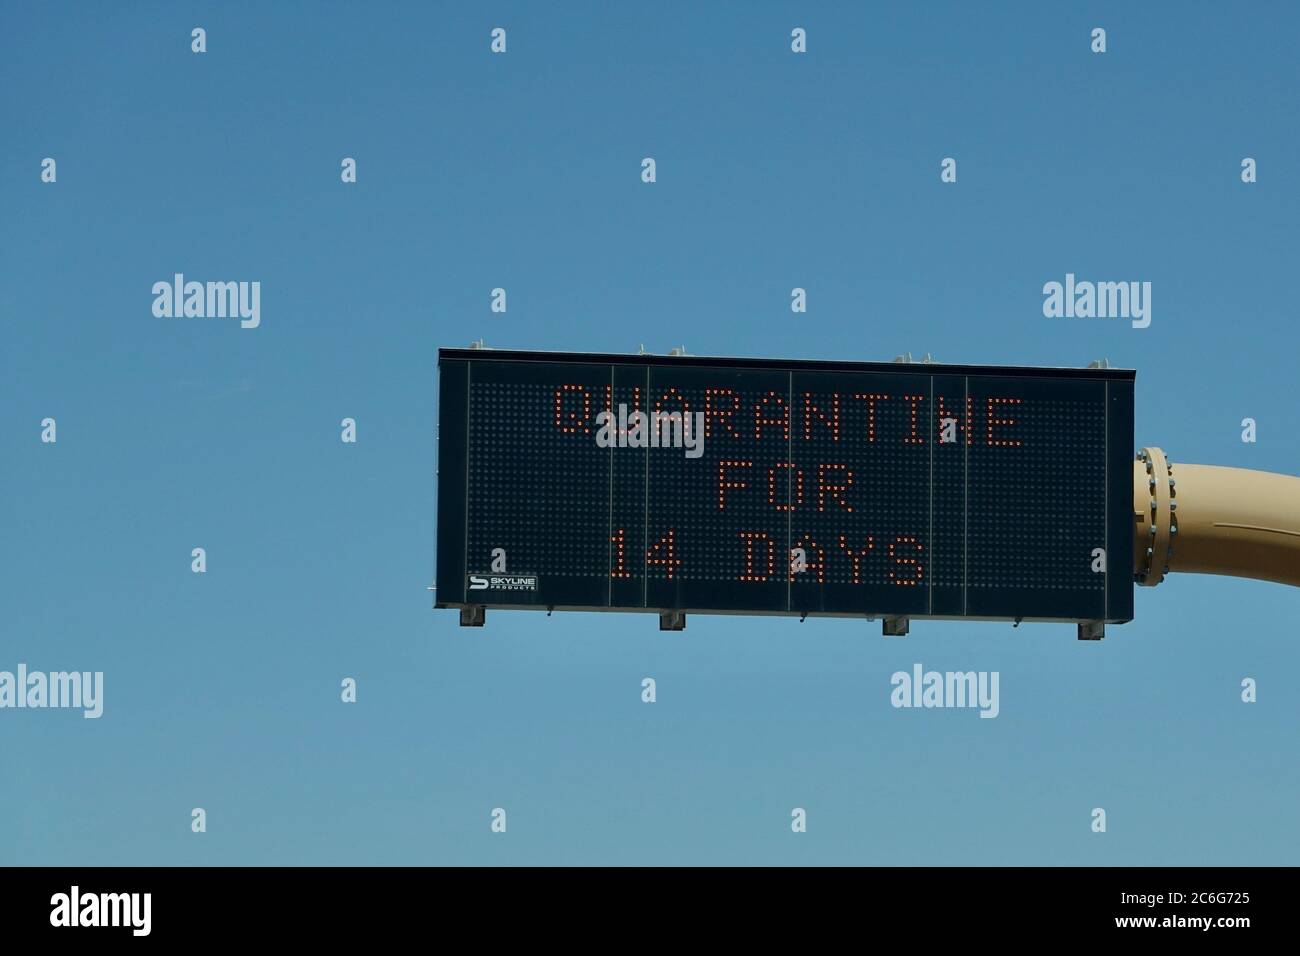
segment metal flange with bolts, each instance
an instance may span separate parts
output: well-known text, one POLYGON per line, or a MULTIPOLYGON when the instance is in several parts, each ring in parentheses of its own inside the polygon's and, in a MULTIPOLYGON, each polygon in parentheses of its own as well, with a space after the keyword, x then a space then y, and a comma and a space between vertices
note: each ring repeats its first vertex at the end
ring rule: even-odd
POLYGON ((1172 572, 1228 575, 1300 586, 1300 477, 1222 466, 1180 464, 1176 466, 1159 447, 1148 446, 1139 451, 1133 466, 1134 574, 1138 586, 1157 586, 1172 572))

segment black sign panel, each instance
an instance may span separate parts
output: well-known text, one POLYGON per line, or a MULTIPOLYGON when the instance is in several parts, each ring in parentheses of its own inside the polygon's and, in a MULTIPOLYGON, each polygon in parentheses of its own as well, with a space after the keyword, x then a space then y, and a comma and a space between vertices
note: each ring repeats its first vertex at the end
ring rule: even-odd
POLYGON ((1046 369, 441 350, 437 606, 465 606, 1126 621, 1132 613, 1132 529, 1133 371, 1046 369))

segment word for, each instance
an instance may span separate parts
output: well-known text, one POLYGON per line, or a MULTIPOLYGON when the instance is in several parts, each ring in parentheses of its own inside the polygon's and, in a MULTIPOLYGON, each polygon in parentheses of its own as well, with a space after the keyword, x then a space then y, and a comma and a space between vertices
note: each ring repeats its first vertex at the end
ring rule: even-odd
POLYGON ((156 282, 151 289, 154 296, 153 315, 157 317, 240 318, 241 328, 257 328, 260 323, 260 281, 218 282, 185 281, 182 273, 176 273, 171 284, 164 281, 156 282))
MULTIPOLYGON (((777 511, 794 511, 803 506, 805 498, 805 480, 803 471, 790 462, 778 462, 767 468, 766 479, 767 502, 777 511)), ((847 465, 836 463, 821 463, 816 466, 816 492, 809 495, 809 504, 816 503, 817 512, 825 512, 829 504, 850 513, 854 510, 846 496, 854 481, 854 473, 847 465)), ((739 471, 753 467, 755 462, 747 460, 721 460, 718 467, 717 498, 719 511, 725 510, 728 502, 728 492, 744 491, 750 487, 749 482, 739 475, 739 471)))

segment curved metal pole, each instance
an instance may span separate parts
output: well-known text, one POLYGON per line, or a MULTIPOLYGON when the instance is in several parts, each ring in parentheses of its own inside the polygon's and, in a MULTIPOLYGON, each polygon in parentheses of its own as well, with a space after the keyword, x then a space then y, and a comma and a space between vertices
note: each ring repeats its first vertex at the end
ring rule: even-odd
POLYGON ((1208 573, 1259 579, 1300 586, 1300 478, 1254 470, 1205 465, 1171 464, 1159 448, 1147 447, 1140 452, 1133 469, 1134 569, 1138 584, 1156 585, 1170 572, 1208 573))

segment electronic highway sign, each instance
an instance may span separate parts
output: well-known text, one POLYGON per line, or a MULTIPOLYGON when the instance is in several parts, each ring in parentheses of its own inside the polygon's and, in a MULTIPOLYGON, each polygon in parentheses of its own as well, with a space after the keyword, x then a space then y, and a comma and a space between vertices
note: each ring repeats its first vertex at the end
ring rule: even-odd
POLYGON ((1132 537, 1133 371, 524 352, 440 350, 436 606, 1123 622, 1132 618, 1132 537))

